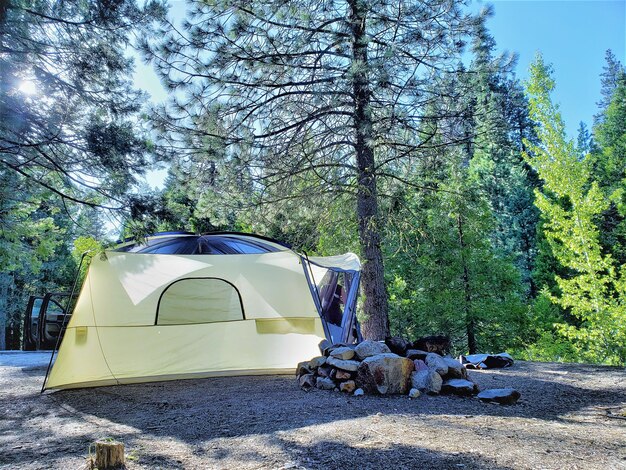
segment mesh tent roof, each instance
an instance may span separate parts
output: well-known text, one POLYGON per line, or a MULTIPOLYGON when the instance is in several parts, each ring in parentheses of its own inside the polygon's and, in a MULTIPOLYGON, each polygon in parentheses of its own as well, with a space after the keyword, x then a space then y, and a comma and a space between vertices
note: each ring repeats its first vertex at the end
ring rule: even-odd
POLYGON ((202 255, 249 254, 260 254, 287 250, 288 247, 274 240, 256 235, 227 232, 198 235, 183 233, 174 233, 170 232, 154 235, 141 242, 133 242, 119 247, 114 251, 150 254, 202 255))

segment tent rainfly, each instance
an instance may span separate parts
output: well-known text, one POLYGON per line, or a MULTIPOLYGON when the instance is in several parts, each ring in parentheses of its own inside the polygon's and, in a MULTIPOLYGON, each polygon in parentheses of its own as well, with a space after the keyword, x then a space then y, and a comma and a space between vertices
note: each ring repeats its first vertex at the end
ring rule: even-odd
POLYGON ((360 274, 360 262, 355 254, 326 257, 309 257, 301 255, 276 241, 256 235, 225 232, 205 235, 178 233, 157 234, 140 243, 126 243, 94 257, 76 303, 53 366, 44 384, 44 389, 60 389, 227 375, 293 373, 297 363, 319 354, 318 345, 323 338, 333 342, 354 342, 360 334, 355 313, 360 274))

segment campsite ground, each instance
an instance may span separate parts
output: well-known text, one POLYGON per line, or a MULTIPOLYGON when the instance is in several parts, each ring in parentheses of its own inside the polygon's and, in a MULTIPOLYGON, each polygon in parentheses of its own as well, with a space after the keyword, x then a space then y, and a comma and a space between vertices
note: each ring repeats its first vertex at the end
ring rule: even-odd
POLYGON ((620 410, 626 409, 626 373, 625 369, 584 365, 520 362, 510 369, 469 372, 481 388, 516 387, 523 395, 518 405, 509 407, 482 403, 476 399, 423 396, 412 401, 406 397, 350 397, 339 393, 314 390, 308 393, 299 390, 293 377, 274 376, 221 378, 39 393, 45 369, 45 356, 38 352, 25 356, 0 353, 0 469, 87 468, 88 445, 99 438, 114 438, 125 443, 129 469, 224 468, 307 468, 524 469, 626 469, 626 420, 618 418, 620 410))

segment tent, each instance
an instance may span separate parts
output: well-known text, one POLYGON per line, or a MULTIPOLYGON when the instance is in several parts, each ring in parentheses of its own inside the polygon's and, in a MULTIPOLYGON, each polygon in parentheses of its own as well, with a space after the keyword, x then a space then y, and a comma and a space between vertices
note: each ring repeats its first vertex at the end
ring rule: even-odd
POLYGON ((131 242, 103 252, 93 258, 52 368, 46 378, 43 389, 59 389, 226 375, 293 373, 297 363, 319 354, 318 344, 324 339, 334 342, 354 342, 359 334, 355 313, 360 273, 360 262, 355 254, 327 257, 307 257, 274 240, 257 235, 224 232, 204 235, 165 233, 152 236, 140 243, 131 242))

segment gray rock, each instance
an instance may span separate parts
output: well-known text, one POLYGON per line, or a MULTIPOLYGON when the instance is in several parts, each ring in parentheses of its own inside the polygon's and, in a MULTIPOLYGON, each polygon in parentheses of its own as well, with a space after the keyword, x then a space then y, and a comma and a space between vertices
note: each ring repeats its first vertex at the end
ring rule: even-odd
POLYGON ((333 351, 339 348, 343 348, 345 347, 351 349, 355 349, 356 345, 354 344, 337 343, 326 347, 322 350, 323 355, 328 356, 330 356, 333 351))
POLYGON ((356 396, 363 396, 365 392, 364 391, 363 389, 359 388, 356 390, 355 390, 353 395, 356 396))
POLYGON ((521 395, 517 390, 510 388, 505 388, 503 389, 491 389, 481 392, 476 396, 481 400, 487 402, 495 402, 504 405, 512 405, 517 402, 521 395))
POLYGON ((340 347, 335 349, 330 352, 330 357, 342 360, 348 360, 352 359, 355 355, 355 351, 353 349, 346 347, 340 347))
POLYGON ((357 371, 359 365, 359 361, 349 360, 343 360, 332 357, 327 357, 326 364, 342 370, 353 372, 357 371))
POLYGON ((361 362, 358 368, 357 383, 368 393, 377 393, 382 395, 393 394, 406 394, 410 388, 410 380, 414 367, 413 360, 390 353, 367 357, 361 362))
POLYGON ((356 384, 354 380, 349 380, 345 382, 343 382, 339 385, 339 389, 341 392, 350 393, 354 392, 356 388, 356 384))
POLYGON ((411 373, 411 379, 412 387, 420 391, 421 392, 433 395, 435 394, 439 394, 441 390, 443 380, 439 374, 433 370, 422 370, 411 373))
POLYGON ((299 377, 299 384, 302 390, 308 391, 312 388, 316 386, 316 380, 314 374, 304 374, 299 377))
POLYGON ((448 367, 448 371, 445 378, 456 378, 463 379, 467 378, 467 373, 466 369, 459 361, 454 359, 450 357, 444 357, 443 360, 448 367))
POLYGON ((429 353, 428 352, 416 349, 408 349, 405 356, 413 360, 424 360, 429 353))
POLYGON ((415 359, 417 360, 414 360, 415 369, 416 371, 425 370, 429 370, 428 366, 426 364, 423 360, 419 359, 415 359))
POLYGON ((322 377, 330 377, 332 370, 332 368, 327 365, 323 365, 325 366, 320 366, 317 370, 317 374, 322 377))
POLYGON ((368 357, 374 356, 380 354, 391 353, 391 351, 386 344, 369 340, 365 340, 358 344, 355 349, 356 356, 358 360, 362 360, 368 357))
POLYGON ((475 394, 478 392, 478 388, 475 383, 465 379, 451 379, 444 381, 441 390, 441 394, 453 394, 461 396, 470 396, 475 394))
POLYGON ((322 356, 318 356, 316 357, 315 357, 309 361, 309 368, 314 369, 316 369, 326 363, 326 357, 322 356))
POLYGON ((305 362, 300 362, 297 366, 296 373, 296 377, 300 377, 303 375, 309 374, 313 372, 310 367, 310 365, 308 361, 303 361, 305 362))
POLYGON ((448 373, 448 366, 442 357, 435 353, 429 353, 426 357, 425 362, 428 367, 438 373, 443 377, 448 373))
POLYGON ((419 390, 415 388, 411 388, 411 389, 408 394, 409 398, 418 398, 421 394, 419 390))
POLYGON ((334 381, 331 379, 327 377, 318 377, 316 381, 316 384, 317 388, 325 390, 332 390, 336 387, 334 381))

